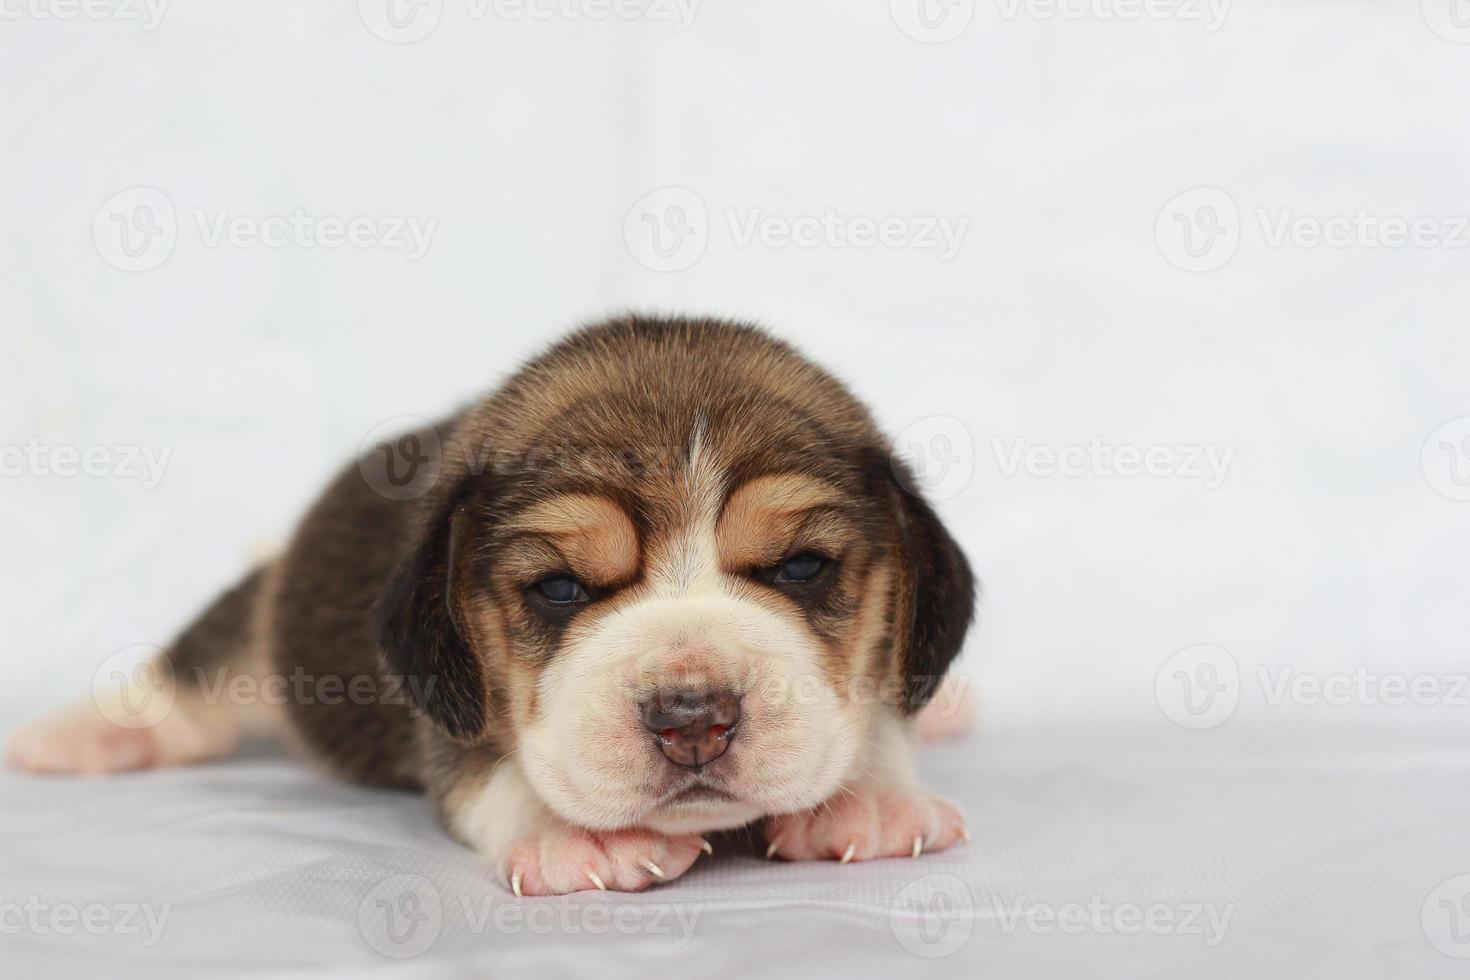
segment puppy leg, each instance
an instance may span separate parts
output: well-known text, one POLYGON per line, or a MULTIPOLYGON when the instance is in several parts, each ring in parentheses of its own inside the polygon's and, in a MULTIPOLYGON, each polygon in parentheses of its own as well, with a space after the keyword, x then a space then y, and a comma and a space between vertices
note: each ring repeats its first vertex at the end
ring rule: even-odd
POLYGON ((20 728, 7 745, 7 761, 12 767, 36 772, 101 773, 187 764, 231 754, 245 733, 265 733, 273 727, 270 710, 258 696, 241 698, 230 682, 243 673, 258 680, 262 670, 266 587, 270 571, 257 571, 221 597, 181 634, 169 651, 157 660, 140 666, 127 677, 102 678, 94 689, 94 696, 20 728))
POLYGON ((512 757, 502 760, 487 777, 467 779, 443 802, 443 816, 451 831, 491 862, 505 883, 518 895, 535 896, 559 895, 588 890, 638 891, 683 875, 703 852, 710 853, 710 845, 698 835, 670 836, 642 829, 596 831, 574 826, 551 812, 536 796, 512 757))
POLYGON ((762 830, 768 843, 767 856, 778 856, 790 860, 834 859, 843 863, 885 857, 918 857, 922 852, 944 850, 968 838, 962 813, 952 803, 927 793, 918 780, 912 764, 912 737, 907 731, 908 723, 887 717, 877 724, 872 742, 869 767, 826 802, 812 810, 768 818, 762 830))

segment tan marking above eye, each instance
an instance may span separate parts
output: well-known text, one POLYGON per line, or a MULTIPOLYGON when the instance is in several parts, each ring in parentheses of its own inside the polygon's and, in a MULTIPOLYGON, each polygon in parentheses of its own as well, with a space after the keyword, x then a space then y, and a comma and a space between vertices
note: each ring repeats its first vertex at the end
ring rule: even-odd
POLYGON ((626 513, 609 498, 587 494, 563 494, 537 503, 516 516, 510 523, 514 529, 546 536, 571 566, 571 570, 586 583, 601 585, 614 584, 631 578, 638 572, 639 546, 634 525, 626 513))
MULTIPOLYGON (((783 558, 813 510, 821 508, 840 508, 846 499, 836 487, 812 477, 794 472, 758 477, 742 485, 728 499, 716 529, 716 538, 722 565, 727 569, 740 570, 769 565, 783 558)), ((840 520, 826 521, 821 536, 834 547, 847 523, 840 520)), ((803 542, 807 546, 816 547, 820 542, 803 542)))

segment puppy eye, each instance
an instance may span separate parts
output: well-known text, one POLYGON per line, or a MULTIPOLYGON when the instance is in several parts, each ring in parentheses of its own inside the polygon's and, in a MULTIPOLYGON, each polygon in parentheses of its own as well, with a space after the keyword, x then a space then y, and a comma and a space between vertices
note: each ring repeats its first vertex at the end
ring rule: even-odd
POLYGON ((812 580, 827 566, 827 559, 814 553, 804 552, 788 558, 777 567, 774 581, 778 583, 800 583, 812 580))
POLYGON ((553 604, 564 605, 588 601, 590 597, 585 587, 576 579, 566 576, 555 576, 538 581, 532 588, 542 597, 553 604))

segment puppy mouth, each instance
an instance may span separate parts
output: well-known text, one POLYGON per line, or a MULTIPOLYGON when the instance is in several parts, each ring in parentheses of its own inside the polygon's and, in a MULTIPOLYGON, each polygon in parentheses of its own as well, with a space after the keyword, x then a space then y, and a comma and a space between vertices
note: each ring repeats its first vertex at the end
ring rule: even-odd
POLYGON ((660 808, 668 807, 726 805, 740 802, 738 797, 726 790, 697 778, 674 788, 658 799, 656 806, 660 808))
POLYGON ((717 804, 738 802, 738 798, 723 790, 704 785, 695 785, 678 792, 667 804, 717 804))

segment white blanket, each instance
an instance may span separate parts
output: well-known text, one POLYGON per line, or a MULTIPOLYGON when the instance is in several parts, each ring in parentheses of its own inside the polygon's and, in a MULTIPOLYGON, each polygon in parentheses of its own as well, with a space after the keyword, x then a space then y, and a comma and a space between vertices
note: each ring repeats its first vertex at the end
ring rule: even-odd
POLYGON ((516 899, 438 829, 421 797, 344 787, 264 751, 215 766, 106 779, 0 777, 0 918, 5 977, 147 978, 217 976, 618 976, 668 975, 890 978, 895 976, 1333 978, 1429 980, 1464 976, 1470 929, 1463 910, 1470 868, 1470 765, 1453 744, 1279 736, 1227 744, 1078 732, 1076 738, 1002 736, 924 750, 931 785, 966 806, 974 841, 948 853, 859 864, 770 862, 731 839, 680 881, 637 895, 582 893, 564 899, 516 899))

